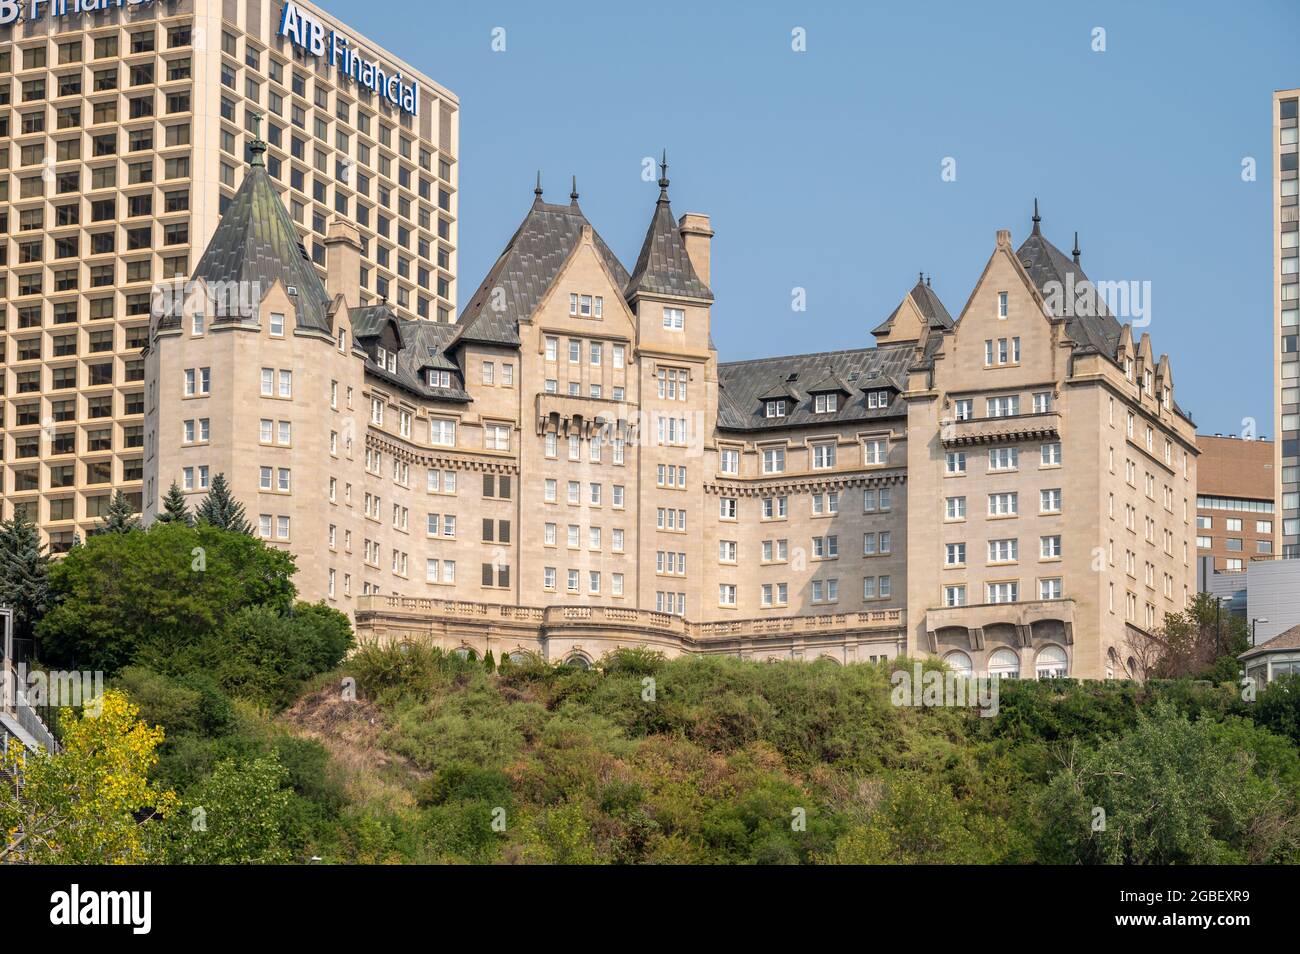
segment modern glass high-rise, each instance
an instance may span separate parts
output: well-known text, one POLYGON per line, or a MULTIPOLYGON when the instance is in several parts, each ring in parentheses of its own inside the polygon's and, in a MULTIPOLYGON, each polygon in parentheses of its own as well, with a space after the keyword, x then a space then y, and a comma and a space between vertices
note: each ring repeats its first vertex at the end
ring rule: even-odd
POLYGON ((0 518, 24 508, 44 529, 55 553, 94 530, 114 490, 122 488, 139 507, 144 453, 144 364, 139 355, 148 333, 151 295, 160 282, 190 274, 247 169, 245 150, 258 128, 269 145, 265 165, 300 231, 303 250, 323 273, 325 229, 336 215, 355 224, 361 235, 360 283, 365 300, 386 300, 403 316, 453 322, 456 313, 458 102, 454 94, 309 3, 278 0, 146 0, 91 13, 74 12, 72 0, 39 4, 25 0, 0 10, 0 518), (359 56, 352 76, 329 58, 280 35, 285 5, 299 22, 306 21, 359 56), (394 102, 353 79, 366 67, 401 77, 392 90, 418 88, 414 101, 394 102))
POLYGON ((1275 457, 1278 552, 1289 558, 1300 557, 1300 351, 1297 344, 1300 321, 1300 175, 1298 168, 1300 89, 1278 90, 1273 95, 1273 223, 1272 240, 1274 261, 1275 426, 1277 433, 1275 457))

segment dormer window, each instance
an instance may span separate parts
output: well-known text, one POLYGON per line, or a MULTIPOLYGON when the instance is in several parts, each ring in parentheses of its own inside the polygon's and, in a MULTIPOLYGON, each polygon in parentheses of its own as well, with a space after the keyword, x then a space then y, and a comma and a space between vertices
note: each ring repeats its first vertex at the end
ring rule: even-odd
POLYGON ((815 413, 830 413, 838 410, 838 400, 839 394, 833 392, 829 393, 816 395, 814 399, 815 413))
POLYGON ((886 390, 875 391, 867 392, 867 405, 869 409, 884 409, 888 407, 890 403, 890 392, 886 390))
POLYGON ((451 386, 450 375, 450 371, 445 370, 429 369, 427 373, 428 386, 434 388, 448 388, 451 386))
POLYGON ((1134 380, 1134 366, 1132 358, 1125 358, 1125 378, 1131 382, 1134 380))
POLYGON ((1146 393, 1151 394, 1153 389, 1153 376, 1151 370, 1144 371, 1144 389, 1146 393))
POLYGON ((285 324, 285 316, 282 314, 271 313, 269 323, 269 331, 271 336, 280 337, 284 336, 285 324))
POLYGON ((347 330, 340 328, 337 337, 337 347, 340 352, 344 352, 346 348, 347 330))
POLYGON ((1008 317, 1008 292, 1002 291, 998 293, 998 310, 997 314, 999 319, 1004 319, 1008 317))
POLYGON ((391 373, 396 373, 397 356, 396 352, 390 351, 381 346, 376 346, 376 364, 382 369, 384 369, 391 373))
POLYGON ((770 419, 777 418, 782 418, 786 416, 786 400, 769 400, 765 402, 765 417, 770 419))
POLYGON ((663 328, 670 330, 684 330, 684 309, 665 307, 663 310, 663 328))

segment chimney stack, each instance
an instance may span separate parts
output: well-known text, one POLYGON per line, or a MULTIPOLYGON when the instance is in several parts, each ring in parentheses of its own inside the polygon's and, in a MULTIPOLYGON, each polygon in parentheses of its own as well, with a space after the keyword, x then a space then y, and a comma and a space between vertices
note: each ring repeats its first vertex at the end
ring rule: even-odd
POLYGON ((706 214, 688 212, 683 214, 679 220, 679 231, 692 266, 698 277, 706 286, 710 285, 710 275, 711 239, 714 234, 710 227, 710 219, 706 214))
POLYGON ((326 249, 326 289, 332 300, 342 293, 346 306, 355 307, 360 306, 360 258, 361 248, 359 232, 351 223, 336 217, 330 222, 324 242, 326 249))

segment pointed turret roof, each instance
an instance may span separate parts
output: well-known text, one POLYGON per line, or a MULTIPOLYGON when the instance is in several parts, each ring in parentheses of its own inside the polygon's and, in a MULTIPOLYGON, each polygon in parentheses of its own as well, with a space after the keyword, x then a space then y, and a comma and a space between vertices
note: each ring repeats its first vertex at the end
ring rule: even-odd
MULTIPOLYGON (((539 177, 534 200, 525 218, 462 312, 457 324, 457 342, 474 342, 519 346, 518 321, 529 318, 579 241, 584 227, 591 227, 574 198, 567 205, 549 204, 543 201, 539 177)), ((624 287, 628 280, 627 271, 593 227, 592 232, 595 248, 617 287, 624 287)))
POLYGON ((210 290, 218 283, 239 282, 241 289, 259 288, 264 295, 278 280, 296 303, 296 327, 331 334, 330 298, 301 241, 298 231, 267 172, 263 159, 267 143, 257 140, 250 144, 251 159, 242 183, 220 221, 192 276, 196 280, 203 280, 210 290))
POLYGON ((714 296, 706 284, 699 278, 692 265, 672 212, 668 192, 666 153, 661 163, 660 194, 625 296, 630 299, 638 293, 674 296, 712 301, 714 296))
MULTIPOLYGON (((925 279, 923 273, 918 273, 918 280, 915 286, 909 291, 908 296, 921 314, 925 317, 929 327, 935 330, 947 330, 954 327, 954 321, 939 297, 925 279)), ((901 302, 888 318, 871 332, 875 335, 887 334, 903 306, 901 302)))
MULTIPOLYGON (((1041 294, 1051 302, 1050 289, 1076 288, 1090 281, 1078 261, 1073 261, 1043 236, 1039 224, 1041 220, 1035 199, 1033 226, 1029 236, 1015 253, 1041 294)), ((1120 324, 1108 310, 1102 297, 1095 294, 1097 315, 1055 315, 1066 318, 1066 331, 1081 349, 1098 351, 1114 361, 1122 330, 1120 324)), ((1055 296, 1058 301, 1063 299, 1059 290, 1055 296)))

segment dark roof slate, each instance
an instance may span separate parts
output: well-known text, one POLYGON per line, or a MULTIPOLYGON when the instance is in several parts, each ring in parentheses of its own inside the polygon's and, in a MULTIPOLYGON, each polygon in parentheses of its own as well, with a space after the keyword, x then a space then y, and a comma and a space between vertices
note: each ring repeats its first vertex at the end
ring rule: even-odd
MULTIPOLYGON (((1081 266, 1070 259, 1042 235, 1036 222, 1030 235, 1016 253, 1037 289, 1047 299, 1049 283, 1063 289, 1067 287, 1067 276, 1074 276, 1069 281, 1077 288, 1081 283, 1089 281, 1081 266)), ((1082 350, 1095 350, 1114 361, 1122 333, 1121 325, 1109 312, 1102 297, 1096 296, 1098 315, 1066 317, 1066 331, 1082 350)))
MULTIPOLYGON (((918 277, 918 281, 908 294, 919 311, 926 318, 930 328, 936 330, 949 330, 955 326, 955 322, 937 294, 922 278, 918 277)), ((886 334, 902 307, 901 301, 888 318, 873 330, 873 334, 886 334)))
POLYGON ((203 280, 210 289, 218 283, 240 282, 243 289, 258 287, 264 295, 278 280, 287 290, 296 290, 296 327, 332 334, 329 296, 301 242, 299 234, 269 176, 259 154, 255 150, 252 163, 247 167, 243 181, 221 219, 192 276, 196 280, 203 280))
POLYGON ((692 265, 671 210, 666 187, 667 180, 661 180, 661 192, 630 281, 626 287, 625 296, 630 299, 637 293, 677 296, 712 301, 714 296, 706 284, 700 280, 692 265))
MULTIPOLYGON (((497 260, 463 311, 457 323, 456 342, 474 342, 512 346, 519 346, 518 322, 530 317, 581 237, 583 226, 591 226, 577 204, 559 205, 543 203, 539 196, 497 260), (502 289, 499 297, 495 293, 496 288, 502 289)), ((624 288, 628 281, 627 271, 593 228, 595 247, 618 287, 624 288)))
POLYGON ((914 350, 910 343, 878 347, 718 363, 719 397, 718 427, 727 430, 759 430, 894 417, 903 413, 903 403, 897 394, 887 409, 867 409, 865 390, 897 389, 897 381, 906 379, 906 370, 914 350), (815 385, 829 374, 842 378, 848 395, 834 414, 814 414, 812 399, 804 393, 784 418, 765 418, 763 404, 764 396, 778 385, 795 393, 809 390, 803 382, 815 385))
POLYGON ((354 338, 359 340, 376 335, 386 321, 395 321, 402 346, 397 354, 396 373, 381 367, 367 354, 365 372, 421 397, 467 403, 473 399, 461 386, 459 365, 447 354, 458 332, 455 324, 395 316, 386 304, 349 309, 354 338), (424 371, 429 368, 451 371, 452 388, 429 387, 424 371))

